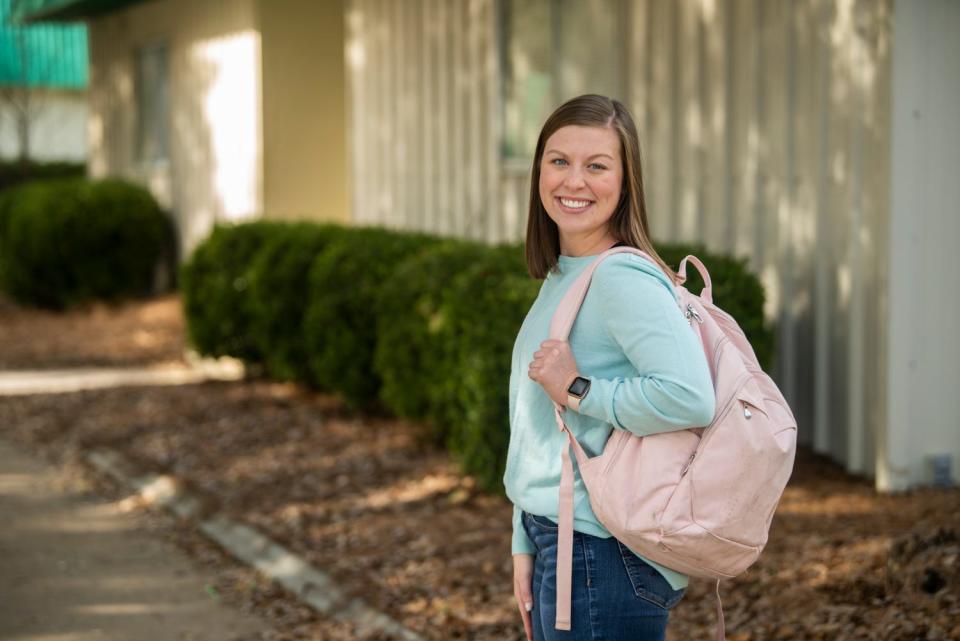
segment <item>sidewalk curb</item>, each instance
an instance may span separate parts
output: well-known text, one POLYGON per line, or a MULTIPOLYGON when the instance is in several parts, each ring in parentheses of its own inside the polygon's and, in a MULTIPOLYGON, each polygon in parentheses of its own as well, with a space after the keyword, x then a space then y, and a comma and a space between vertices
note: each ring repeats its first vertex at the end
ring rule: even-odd
POLYGON ((347 597, 337 586, 333 578, 312 566, 305 560, 252 528, 221 515, 208 516, 209 506, 200 498, 190 494, 175 477, 167 475, 139 475, 128 461, 117 450, 95 449, 85 454, 86 461, 94 468, 133 490, 149 504, 163 507, 181 518, 196 524, 199 530, 235 557, 284 587, 320 614, 354 625, 358 634, 364 637, 376 633, 385 633, 405 641, 425 641, 422 637, 385 614, 374 609, 361 600, 347 597))

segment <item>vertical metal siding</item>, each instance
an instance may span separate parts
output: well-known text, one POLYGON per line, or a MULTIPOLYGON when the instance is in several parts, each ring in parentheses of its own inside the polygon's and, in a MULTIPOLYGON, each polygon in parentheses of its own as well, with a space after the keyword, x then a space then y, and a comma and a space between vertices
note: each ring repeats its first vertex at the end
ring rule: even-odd
POLYGON ((887 262, 880 252, 887 235, 886 159, 889 142, 889 51, 891 8, 890 0, 771 2, 760 0, 660 2, 632 0, 632 13, 646 19, 629 42, 630 57, 644 62, 633 67, 634 79, 646 85, 631 92, 632 107, 641 128, 651 223, 656 238, 672 241, 699 240, 714 250, 746 257, 768 292, 766 316, 778 326, 779 346, 774 373, 797 412, 803 441, 845 463, 851 471, 872 473, 876 454, 875 433, 885 418, 879 399, 884 393, 885 354, 883 309, 887 262))
POLYGON ((353 209, 356 223, 422 230, 486 240, 509 238, 500 219, 498 146, 499 130, 499 80, 495 0, 405 0, 353 0, 348 3, 348 49, 366 64, 351 64, 352 143, 355 181, 353 209))
MULTIPOLYGON (((779 350, 774 373, 797 414, 801 441, 861 472, 872 473, 877 450, 875 432, 885 418, 881 403, 886 372, 885 313, 888 166, 890 45, 892 0, 726 0, 628 0, 623 15, 624 89, 640 130, 650 224, 657 240, 702 242, 713 250, 745 257, 767 290, 766 316, 777 325, 779 350)), ((351 46, 363 46, 372 64, 353 71, 354 154, 358 179, 354 210, 359 220, 496 241, 520 240, 525 232, 529 190, 529 163, 499 160, 501 130, 500 3, 512 0, 409 0, 403 3, 351 0, 351 46), (401 86, 389 64, 412 54, 420 63, 418 87, 401 86), (425 118, 397 123, 390 116, 413 102, 425 118), (392 152, 395 165, 374 173, 369 168, 392 152), (417 188, 410 197, 401 197, 411 185, 417 188)))

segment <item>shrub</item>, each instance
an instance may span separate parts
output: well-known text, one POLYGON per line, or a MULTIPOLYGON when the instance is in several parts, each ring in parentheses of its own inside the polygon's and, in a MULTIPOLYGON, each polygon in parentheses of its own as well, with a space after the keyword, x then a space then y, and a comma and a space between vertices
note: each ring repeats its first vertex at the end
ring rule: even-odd
POLYGON ((5 193, 0 251, 4 289, 20 303, 56 309, 95 299, 113 300, 150 294, 155 274, 167 243, 169 223, 151 195, 141 187, 118 180, 91 181, 68 179, 30 183, 5 193))
POLYGON ((5 285, 4 270, 5 261, 3 256, 4 238, 6 234, 6 227, 12 205, 14 201, 13 197, 15 190, 12 189, 4 191, 0 191, 0 290, 6 290, 9 288, 5 285))
MULTIPOLYGON (((268 373, 275 378, 303 380, 312 386, 338 393, 350 407, 374 413, 387 409, 400 416, 424 421, 425 433, 435 442, 443 442, 462 469, 487 490, 500 491, 509 440, 509 381, 513 343, 542 282, 528 277, 521 244, 490 247, 477 243, 381 229, 259 222, 228 228, 218 227, 184 268, 184 295, 191 336, 210 353, 225 353, 266 363, 268 373)), ((714 300, 739 320, 764 363, 772 352, 772 334, 763 322, 763 290, 743 261, 710 254, 701 247, 668 245, 659 248, 665 260, 675 267, 688 252, 701 257, 715 279, 714 300)), ((688 268, 688 287, 697 293, 703 285, 695 271, 688 268)))
POLYGON ((444 346, 443 362, 439 369, 440 379, 431 389, 431 420, 445 430, 447 447, 464 472, 475 476, 479 486, 492 491, 502 491, 502 480, 509 441, 509 381, 513 344, 523 320, 542 283, 527 276, 521 245, 507 245, 490 249, 485 255, 460 274, 453 276, 445 295, 441 314, 444 318, 436 339, 444 346))
POLYGON ((228 355, 253 363, 261 363, 264 356, 255 339, 253 327, 255 311, 250 299, 250 268, 256 256, 271 239, 290 224, 278 221, 256 221, 241 224, 227 225, 217 224, 206 239, 195 248, 190 258, 180 268, 181 293, 189 341, 199 353, 212 356, 228 355))
POLYGON ((253 333, 258 350, 264 357, 264 362, 268 376, 280 380, 295 380, 309 382, 304 333, 304 315, 307 307, 308 277, 312 265, 332 240, 344 232, 344 227, 330 224, 324 225, 302 222, 284 228, 269 238, 252 263, 250 273, 250 293, 253 333))
POLYGON ((445 323, 449 322, 448 308, 442 305, 452 278, 479 262, 490 250, 483 244, 456 240, 446 240, 401 262, 383 284, 377 306, 378 316, 375 351, 373 361, 374 371, 382 380, 380 397, 384 405, 395 414, 407 418, 424 420, 428 439, 441 445, 445 436, 442 427, 428 420, 430 412, 430 390, 442 385, 454 373, 443 369, 444 355, 449 346, 441 338, 445 323))
POLYGON ((320 388, 338 392, 351 407, 375 412, 382 409, 379 400, 380 378, 372 368, 373 354, 376 344, 377 306, 381 286, 403 260, 437 239, 424 234, 402 233, 376 228, 354 228, 331 243, 314 264, 310 274, 309 299, 303 330, 307 342, 312 382, 320 388))
POLYGON ((82 163, 66 162, 0 161, 0 191, 37 180, 46 180, 62 178, 83 178, 86 174, 86 165, 82 163))

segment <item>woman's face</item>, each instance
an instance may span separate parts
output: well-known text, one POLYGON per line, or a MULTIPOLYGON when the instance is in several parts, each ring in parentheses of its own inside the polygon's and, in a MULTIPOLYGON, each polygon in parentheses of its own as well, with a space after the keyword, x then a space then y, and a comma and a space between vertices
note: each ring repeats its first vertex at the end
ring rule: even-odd
POLYGON ((547 139, 540 167, 539 192, 541 200, 549 216, 557 225, 560 233, 561 251, 565 253, 591 249, 609 236, 607 224, 619 202, 623 172, 618 138, 614 131, 607 127, 570 125, 560 128, 547 139))

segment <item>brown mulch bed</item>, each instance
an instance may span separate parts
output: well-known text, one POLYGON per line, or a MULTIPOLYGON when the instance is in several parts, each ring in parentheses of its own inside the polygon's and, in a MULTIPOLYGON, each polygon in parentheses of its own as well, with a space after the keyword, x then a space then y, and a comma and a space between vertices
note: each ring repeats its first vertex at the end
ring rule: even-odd
MULTIPOLYGON (((66 394, 0 398, 0 434, 75 470, 80 452, 92 446, 116 447, 148 470, 176 474, 232 516, 260 528, 335 576, 349 590, 431 639, 522 639, 522 630, 512 597, 509 502, 476 491, 471 480, 460 475, 443 452, 419 444, 416 424, 350 414, 336 399, 287 384, 252 381, 175 387, 110 389, 66 394)), ((923 489, 895 496, 877 495, 870 481, 848 476, 835 464, 803 450, 774 520, 770 541, 759 562, 722 588, 730 641, 781 639, 960 640, 960 490, 923 489)), ((278 629, 272 639, 348 639, 347 627, 322 620, 249 571, 239 567, 185 526, 153 513, 154 526, 218 573, 216 589, 226 601, 268 616, 278 629)), ((83 344, 84 332, 98 333, 101 325, 81 316, 90 310, 64 316, 54 339, 39 331, 21 338, 37 344, 32 348, 0 342, 0 362, 35 368, 23 355, 61 353, 51 361, 80 363, 86 351, 69 352, 69 346, 83 344)), ((712 638, 714 615, 708 584, 695 580, 672 615, 669 639, 712 638)), ((178 314, 170 314, 166 300, 139 304, 159 311, 159 318, 127 309, 128 333, 135 333, 144 322, 170 323, 166 336, 183 330, 178 314)), ((152 348, 114 337, 110 362, 139 362, 152 348)), ((96 488, 121 496, 97 479, 96 488)), ((3 312, 17 324, 18 310, 3 312)), ((118 321, 112 331, 125 331, 118 321)))
POLYGON ((184 363, 185 333, 179 298, 177 293, 142 301, 128 301, 115 304, 91 303, 67 313, 18 307, 0 292, 0 370, 73 368, 78 367, 121 367, 184 363))

